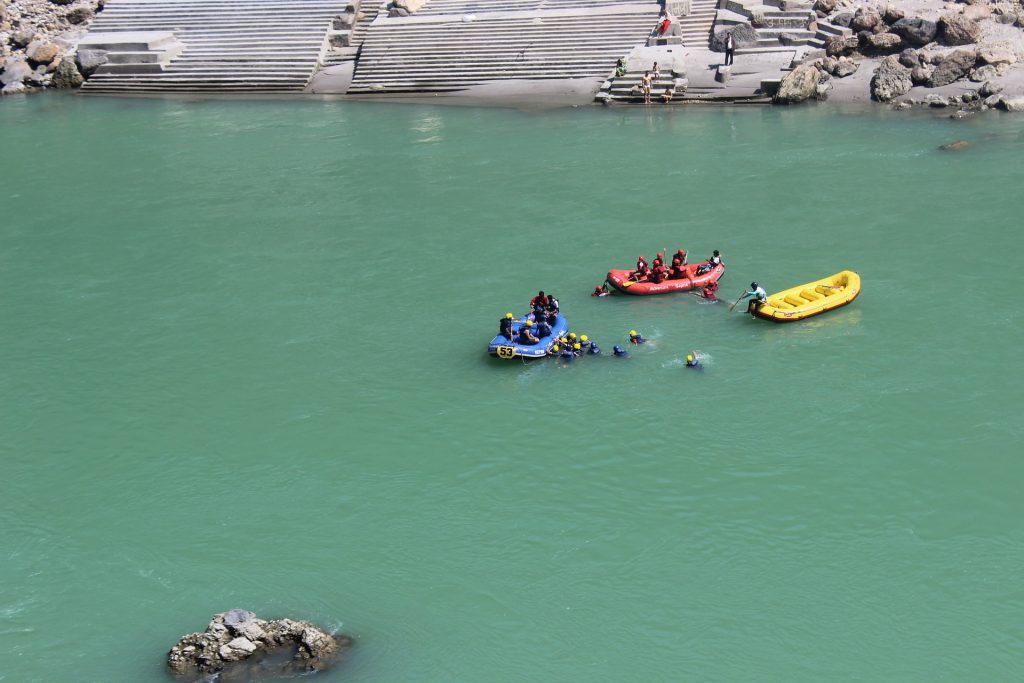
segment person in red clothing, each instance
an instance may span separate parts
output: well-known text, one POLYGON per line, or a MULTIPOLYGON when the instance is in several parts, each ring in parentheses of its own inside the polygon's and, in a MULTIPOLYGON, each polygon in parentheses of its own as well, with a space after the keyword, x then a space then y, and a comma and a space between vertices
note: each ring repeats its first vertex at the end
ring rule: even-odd
POLYGON ((656 259, 650 275, 648 279, 654 284, 660 283, 665 280, 668 275, 668 271, 658 258, 656 259))
POLYGON ((686 277, 685 266, 685 256, 681 259, 677 253, 673 257, 671 269, 669 275, 669 279, 682 279, 686 277))
POLYGON ((717 282, 709 282, 700 290, 700 296, 708 300, 716 301, 716 296, 715 294, 718 289, 718 285, 717 282))
POLYGON ((680 260, 682 265, 687 265, 687 250, 680 248, 673 256, 673 261, 677 258, 680 260))
POLYGON ((530 306, 531 310, 537 308, 539 303, 540 308, 546 306, 547 298, 544 291, 539 291, 537 296, 533 297, 530 302, 530 306))

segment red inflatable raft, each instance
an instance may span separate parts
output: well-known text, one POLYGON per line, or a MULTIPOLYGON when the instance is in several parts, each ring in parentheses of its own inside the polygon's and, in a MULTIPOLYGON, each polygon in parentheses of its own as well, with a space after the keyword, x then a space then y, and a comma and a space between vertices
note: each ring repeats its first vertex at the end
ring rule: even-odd
POLYGON ((701 264, 692 264, 684 267, 685 277, 677 279, 666 279, 659 283, 654 283, 644 279, 638 282, 629 280, 632 270, 610 270, 607 275, 607 282, 616 289, 624 293, 636 295, 643 295, 660 294, 681 291, 687 291, 701 287, 710 282, 717 282, 722 276, 725 270, 724 263, 720 263, 708 272, 697 276, 697 269, 701 264))

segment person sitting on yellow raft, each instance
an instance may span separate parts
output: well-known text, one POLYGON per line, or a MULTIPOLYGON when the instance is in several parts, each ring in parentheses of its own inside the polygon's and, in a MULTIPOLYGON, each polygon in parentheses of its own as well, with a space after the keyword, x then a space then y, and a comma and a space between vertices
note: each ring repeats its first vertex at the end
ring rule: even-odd
POLYGON ((753 315, 754 311, 767 301, 767 292, 755 281, 751 283, 751 291, 746 292, 740 297, 739 302, 747 298, 751 298, 747 310, 753 315))

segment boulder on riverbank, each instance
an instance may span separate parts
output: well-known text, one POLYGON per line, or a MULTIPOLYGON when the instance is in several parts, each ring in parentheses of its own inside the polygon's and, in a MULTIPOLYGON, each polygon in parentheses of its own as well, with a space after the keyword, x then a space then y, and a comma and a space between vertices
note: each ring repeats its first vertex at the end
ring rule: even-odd
POLYGON ((74 65, 74 50, 76 42, 88 31, 88 24, 103 5, 103 0, 19 0, 0 3, 4 11, 0 15, 0 80, 3 84, 2 94, 17 94, 47 87, 74 88, 81 84, 82 76, 74 65), (27 74, 22 65, 30 66, 27 74))
POLYGON ((353 644, 352 638, 342 635, 332 635, 309 622, 286 619, 263 620, 248 610, 233 609, 214 616, 204 632, 185 635, 167 654, 167 666, 171 672, 185 679, 199 679, 215 673, 224 672, 233 679, 252 680, 256 672, 286 674, 322 671, 330 666, 342 652, 353 644), (268 666, 268 657, 273 661, 268 666))

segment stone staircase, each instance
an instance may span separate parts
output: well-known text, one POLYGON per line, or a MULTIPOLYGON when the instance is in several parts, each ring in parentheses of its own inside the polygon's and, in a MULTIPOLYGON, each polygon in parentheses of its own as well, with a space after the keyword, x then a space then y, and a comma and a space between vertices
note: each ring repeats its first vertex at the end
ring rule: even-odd
POLYGON ((596 0, 433 0, 413 16, 392 18, 380 15, 370 24, 358 58, 349 94, 451 93, 489 82, 516 79, 604 78, 612 69, 615 61, 646 40, 660 13, 660 5, 651 2, 596 0))
POLYGON ((707 49, 715 19, 718 0, 691 0, 691 11, 687 16, 678 18, 682 38, 683 46, 692 48, 707 49))
POLYGON ((326 37, 334 19, 345 9, 346 0, 107 0, 103 12, 98 13, 89 33, 140 32, 167 31, 184 46, 180 54, 147 73, 98 71, 85 82, 81 91, 90 94, 118 94, 179 92, 254 93, 302 92, 326 48, 326 37))
POLYGON ((818 37, 815 31, 811 31, 807 28, 810 21, 816 18, 811 2, 801 3, 790 0, 727 0, 725 7, 716 12, 716 29, 746 23, 752 24, 758 35, 757 45, 749 47, 737 48, 736 54, 753 54, 796 46, 822 47, 823 43, 818 37))

